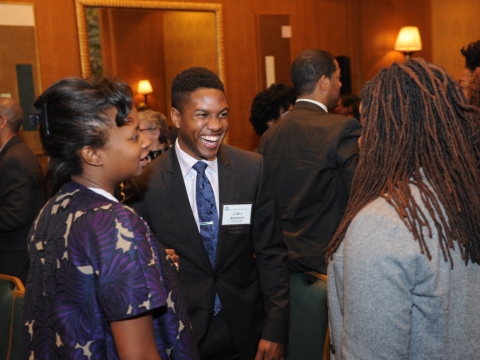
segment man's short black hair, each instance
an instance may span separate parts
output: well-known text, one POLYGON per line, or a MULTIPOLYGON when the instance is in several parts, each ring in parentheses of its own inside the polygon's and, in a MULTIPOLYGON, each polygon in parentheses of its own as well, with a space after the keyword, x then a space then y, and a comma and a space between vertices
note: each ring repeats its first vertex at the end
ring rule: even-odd
POLYGON ((262 135, 268 128, 267 122, 273 119, 277 119, 280 115, 280 109, 287 110, 289 106, 295 104, 296 96, 293 87, 288 87, 281 83, 271 85, 268 89, 264 90, 256 95, 252 103, 251 110, 250 121, 258 135, 262 135))
POLYGON ((182 110, 191 93, 199 89, 216 89, 225 93, 224 86, 222 82, 214 72, 204 67, 192 67, 183 71, 175 77, 172 83, 172 107, 180 111, 182 110))
POLYGON ((466 63, 465 67, 469 69, 470 71, 474 72, 477 67, 480 67, 480 40, 478 40, 478 41, 470 43, 468 46, 464 47, 460 50, 462 54, 465 58, 466 63))
POLYGON ((296 57, 291 67, 291 78, 296 92, 298 96, 306 94, 311 94, 315 89, 316 84, 320 78, 324 75, 328 78, 330 78, 336 70, 334 55, 326 51, 317 49, 310 49, 302 52, 296 57))

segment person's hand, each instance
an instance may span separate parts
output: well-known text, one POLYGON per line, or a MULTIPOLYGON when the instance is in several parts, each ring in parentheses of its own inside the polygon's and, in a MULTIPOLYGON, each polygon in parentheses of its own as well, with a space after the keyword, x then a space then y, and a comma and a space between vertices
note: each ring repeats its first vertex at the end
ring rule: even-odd
POLYGON ((174 249, 165 249, 167 254, 167 256, 168 254, 176 267, 178 273, 179 270, 179 258, 176 254, 174 249))
POLYGON ((284 349, 286 345, 261 339, 259 343, 255 360, 284 360, 284 349))

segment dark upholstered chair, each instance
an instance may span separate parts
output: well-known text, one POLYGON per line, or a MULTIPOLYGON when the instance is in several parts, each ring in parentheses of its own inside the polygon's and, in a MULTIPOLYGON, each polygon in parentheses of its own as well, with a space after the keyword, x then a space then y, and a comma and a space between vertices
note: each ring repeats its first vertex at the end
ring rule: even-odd
POLYGON ((310 274, 294 273, 290 273, 290 286, 291 308, 289 336, 289 343, 286 348, 286 360, 325 360, 329 357, 328 340, 326 344, 328 321, 327 292, 327 276, 320 274, 308 273, 310 274), (312 276, 316 278, 316 281, 312 280, 312 276))
POLYGON ((0 359, 13 360, 18 360, 23 359, 21 321, 23 301, 25 289, 21 281, 16 277, 0 274, 0 359))

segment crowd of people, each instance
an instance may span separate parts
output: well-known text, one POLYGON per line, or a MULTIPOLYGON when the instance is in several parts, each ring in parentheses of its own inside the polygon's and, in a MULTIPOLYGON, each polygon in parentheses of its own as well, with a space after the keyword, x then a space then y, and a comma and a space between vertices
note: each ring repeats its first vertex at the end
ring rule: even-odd
POLYGON ((360 96, 341 94, 340 67, 334 56, 325 50, 309 49, 297 54, 290 68, 292 87, 277 83, 254 96, 249 119, 260 138, 259 147, 251 152, 222 143, 228 130, 229 108, 224 84, 212 70, 196 66, 180 72, 172 81, 170 117, 177 135, 170 142, 166 116, 150 109, 136 110, 130 87, 119 80, 102 77, 87 79, 65 78, 50 86, 35 100, 31 122, 38 125, 44 153, 49 159, 45 177, 36 157, 17 135, 24 117, 17 100, 0 98, 0 272, 19 277, 26 285, 22 324, 25 358, 46 359, 96 358, 101 359, 322 359, 327 322, 319 326, 317 312, 328 312, 330 334, 327 340, 331 359, 477 359, 479 352, 480 306, 475 300, 480 288, 480 40, 460 49, 467 62, 458 82, 441 67, 417 57, 382 70, 365 85, 360 96), (291 309, 304 305, 290 291, 313 295, 301 325, 291 309), (328 286, 328 304, 315 297, 328 286))

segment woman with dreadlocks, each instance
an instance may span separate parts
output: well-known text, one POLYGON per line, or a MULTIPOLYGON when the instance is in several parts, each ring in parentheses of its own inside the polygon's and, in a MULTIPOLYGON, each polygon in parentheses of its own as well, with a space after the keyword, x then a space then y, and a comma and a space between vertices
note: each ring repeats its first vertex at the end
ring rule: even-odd
POLYGON ((478 359, 480 355, 480 223, 480 178, 478 174, 478 134, 474 109, 467 104, 460 88, 444 70, 421 59, 415 59, 403 64, 393 64, 391 68, 382 70, 363 90, 362 131, 359 162, 353 181, 350 200, 344 217, 328 248, 328 290, 333 359, 478 359))

